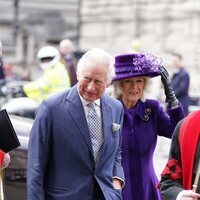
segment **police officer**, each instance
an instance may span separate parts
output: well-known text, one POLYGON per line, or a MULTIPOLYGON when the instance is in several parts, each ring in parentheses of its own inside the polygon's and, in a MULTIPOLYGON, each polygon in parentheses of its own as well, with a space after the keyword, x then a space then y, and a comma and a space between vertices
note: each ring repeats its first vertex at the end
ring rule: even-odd
POLYGON ((35 100, 40 103, 42 100, 57 92, 61 91, 70 87, 70 79, 65 67, 61 62, 60 60, 60 56, 58 51, 55 47, 51 46, 45 46, 40 49, 37 54, 37 58, 40 66, 44 72, 42 77, 36 80, 25 85, 23 88, 25 95, 30 98, 35 100))

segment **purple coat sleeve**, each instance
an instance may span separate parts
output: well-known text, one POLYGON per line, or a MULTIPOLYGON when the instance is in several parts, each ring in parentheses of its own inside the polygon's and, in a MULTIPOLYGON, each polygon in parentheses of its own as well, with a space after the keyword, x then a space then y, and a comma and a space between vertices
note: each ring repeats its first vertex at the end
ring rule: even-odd
POLYGON ((183 109, 181 105, 181 103, 179 107, 178 107, 174 109, 167 108, 167 111, 165 111, 163 107, 158 101, 154 100, 150 100, 151 102, 152 109, 156 111, 154 112, 158 112, 157 113, 154 117, 158 118, 157 119, 153 121, 157 121, 157 126, 158 130, 157 131, 159 136, 163 136, 169 138, 171 138, 174 130, 178 122, 185 117, 183 109))

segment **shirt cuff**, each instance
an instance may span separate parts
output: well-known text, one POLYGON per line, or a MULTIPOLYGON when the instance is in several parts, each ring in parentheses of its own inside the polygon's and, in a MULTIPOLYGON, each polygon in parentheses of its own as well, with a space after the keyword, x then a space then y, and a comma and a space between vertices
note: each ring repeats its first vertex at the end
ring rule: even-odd
POLYGON ((113 179, 117 179, 121 181, 122 189, 125 185, 125 182, 122 178, 115 176, 114 175, 113 179))

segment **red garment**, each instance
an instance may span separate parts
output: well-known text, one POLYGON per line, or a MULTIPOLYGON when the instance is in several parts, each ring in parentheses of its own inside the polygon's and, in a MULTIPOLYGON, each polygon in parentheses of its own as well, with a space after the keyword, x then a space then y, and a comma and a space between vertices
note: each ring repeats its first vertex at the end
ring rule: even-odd
POLYGON ((179 165, 178 164, 178 160, 174 159, 172 159, 168 160, 168 161, 165 168, 164 169, 161 175, 162 176, 163 176, 167 175, 170 179, 175 180, 180 179, 182 176, 182 171, 179 165))
POLYGON ((179 140, 181 155, 182 168, 183 186, 184 189, 192 189, 192 179, 194 163, 195 155, 196 150, 200 133, 200 111, 196 111, 191 113, 184 119, 184 120, 182 125, 180 129, 179 140))
POLYGON ((4 165, 3 164, 5 154, 1 149, 0 151, 0 166, 4 165))

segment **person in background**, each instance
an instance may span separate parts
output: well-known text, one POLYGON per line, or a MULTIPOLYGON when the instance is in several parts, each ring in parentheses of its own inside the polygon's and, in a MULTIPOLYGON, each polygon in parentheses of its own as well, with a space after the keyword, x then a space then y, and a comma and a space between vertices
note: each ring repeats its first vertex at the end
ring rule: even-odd
POLYGON ((115 89, 114 92, 116 98, 121 101, 124 107, 124 119, 122 131, 122 164, 125 175, 126 184, 122 191, 123 197, 124 200, 160 200, 161 198, 160 191, 156 186, 159 182, 156 176, 153 164, 153 156, 157 140, 157 136, 162 136, 167 138, 171 138, 174 129, 176 125, 184 116, 183 110, 181 105, 177 99, 172 88, 168 73, 162 65, 161 60, 153 55, 140 53, 130 53, 128 54, 123 54, 115 56, 115 70, 116 76, 114 77, 113 84, 115 89), (166 112, 157 100, 147 98, 148 88, 150 82, 150 78, 151 78, 161 75, 161 79, 165 89, 166 101, 168 104, 166 112))
POLYGON ((5 83, 5 77, 3 64, 2 49, 2 43, 0 39, 0 87, 4 85, 5 83))
POLYGON ((171 142, 169 157, 168 161, 161 175, 160 187, 161 193, 164 199, 165 200, 195 200, 200 199, 200 175, 198 170, 200 170, 200 145, 199 141, 200 131, 200 111, 198 110, 190 113, 187 117, 180 121, 175 128, 171 142))
POLYGON ((123 108, 120 102, 106 94, 105 90, 112 80, 113 68, 113 61, 111 55, 104 50, 97 48, 93 48, 85 53, 78 62, 77 69, 77 75, 78 83, 67 91, 62 92, 47 99, 42 102, 37 111, 35 120, 30 135, 28 153, 27 184, 28 200, 59 200, 63 199, 78 200, 82 199, 87 200, 122 200, 121 191, 124 184, 124 176, 121 164, 121 137, 120 135, 123 118, 123 108))
POLYGON ((172 56, 172 66, 174 69, 174 73, 171 79, 173 89, 177 98, 181 103, 183 107, 186 116, 189 112, 189 110, 188 110, 190 103, 189 92, 190 78, 189 74, 185 69, 182 64, 182 57, 181 55, 177 53, 173 53, 172 56))
POLYGON ((71 87, 72 86, 73 86, 77 83, 76 70, 76 64, 74 54, 74 46, 72 41, 68 39, 65 39, 61 41, 59 45, 59 51, 61 56, 61 60, 65 65, 68 72, 70 76, 71 87))
POLYGON ((55 47, 51 46, 45 46, 41 48, 40 48, 37 54, 37 58, 40 66, 43 71, 43 76, 38 79, 32 82, 28 83, 24 85, 23 90, 26 96, 34 100, 39 103, 51 95, 69 88, 70 86, 70 78, 68 73, 65 68, 65 66, 61 63, 60 58, 59 52, 58 51, 55 47))

